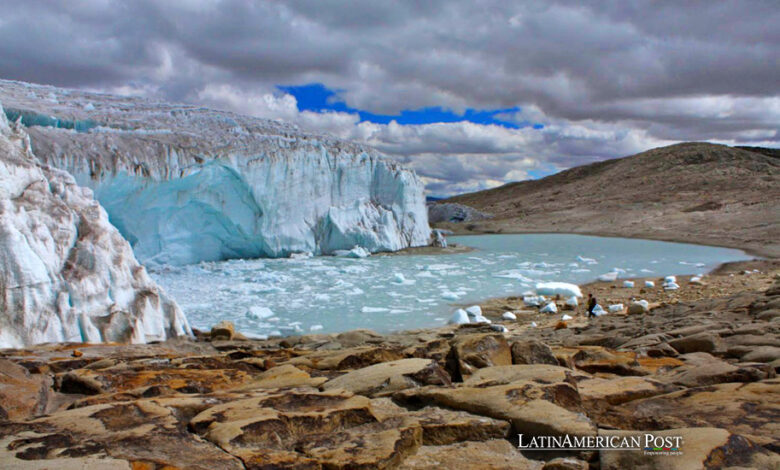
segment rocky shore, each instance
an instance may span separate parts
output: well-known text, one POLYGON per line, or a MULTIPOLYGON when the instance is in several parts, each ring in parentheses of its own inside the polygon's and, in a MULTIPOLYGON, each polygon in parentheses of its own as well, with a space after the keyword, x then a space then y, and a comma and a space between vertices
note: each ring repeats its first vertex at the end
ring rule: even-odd
MULTIPOLYGON (((134 469, 197 468, 322 468, 609 469, 780 468, 780 322, 780 264, 765 260, 759 264, 729 266, 704 278, 701 286, 680 278, 681 288, 674 293, 645 291, 642 295, 650 300, 648 312, 609 314, 589 321, 579 314, 567 322, 522 308, 512 297, 483 304, 485 315, 496 318, 503 309, 515 311, 518 320, 502 322, 508 332, 501 333, 482 323, 384 335, 363 330, 331 335, 310 335, 262 341, 246 340, 225 323, 191 341, 180 339, 146 345, 94 344, 61 344, 0 351, 0 460, 3 468, 130 468, 134 469), (682 437, 681 455, 647 455, 641 450, 603 451, 520 451, 518 438, 550 435, 609 436, 633 432, 682 437)), ((607 282, 584 287, 603 299, 640 295, 607 282)))

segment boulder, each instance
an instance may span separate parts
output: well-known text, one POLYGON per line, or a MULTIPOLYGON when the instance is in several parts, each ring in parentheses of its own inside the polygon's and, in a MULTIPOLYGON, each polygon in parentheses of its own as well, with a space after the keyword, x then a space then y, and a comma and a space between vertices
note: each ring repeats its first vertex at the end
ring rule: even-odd
POLYGON ((736 382, 753 382, 775 377, 774 370, 766 364, 746 364, 732 365, 707 353, 692 353, 677 357, 683 360, 685 364, 660 376, 658 380, 688 387, 699 387, 721 383, 736 382))
POLYGON ((497 334, 469 334, 456 336, 452 341, 450 353, 447 362, 448 368, 454 380, 462 380, 474 373, 477 369, 499 365, 512 365, 512 356, 509 346, 503 335, 497 334))
POLYGON ((429 385, 450 385, 450 376, 435 361, 428 359, 411 358, 376 364, 353 371, 325 382, 322 386, 323 390, 342 389, 361 395, 373 396, 391 393, 408 388, 429 385))
POLYGON ((669 343, 675 350, 682 354, 698 352, 711 352, 718 348, 720 344, 720 337, 711 333, 702 332, 681 338, 671 340, 669 343))
POLYGON ((630 315, 639 314, 643 314, 649 312, 649 305, 647 301, 641 301, 637 302, 630 302, 627 312, 630 315))
POLYGON ((321 350, 302 356, 293 358, 288 361, 292 365, 321 370, 351 370, 363 368, 374 364, 402 359, 403 355, 400 350, 377 346, 360 346, 358 347, 321 350))
MULTIPOLYGON (((648 455, 642 451, 633 450, 603 451, 599 453, 601 470, 620 470, 632 468, 650 470, 738 468, 777 468, 780 464, 780 456, 770 452, 740 435, 731 433, 727 430, 709 427, 685 428, 653 432, 654 436, 674 438, 678 436, 682 438, 679 455, 648 455)), ((642 433, 632 431, 600 430, 598 434, 606 436, 632 436, 638 434, 643 437, 642 433)))
POLYGON ((558 365, 558 362, 549 346, 539 341, 532 340, 526 341, 517 341, 512 344, 511 348, 512 364, 543 364, 558 365))
POLYGON ((220 322, 211 329, 210 336, 213 341, 220 340, 231 340, 235 338, 236 333, 234 325, 232 322, 225 320, 220 322))
POLYGON ((741 356, 740 361, 743 362, 757 362, 768 363, 778 359, 780 359, 780 347, 768 346, 755 347, 752 351, 751 351, 741 356))

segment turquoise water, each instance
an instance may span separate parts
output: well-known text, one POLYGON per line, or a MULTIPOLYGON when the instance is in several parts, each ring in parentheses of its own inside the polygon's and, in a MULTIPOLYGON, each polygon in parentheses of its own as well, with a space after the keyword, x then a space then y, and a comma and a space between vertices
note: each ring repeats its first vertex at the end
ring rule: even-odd
POLYGON ((474 252, 446 255, 373 256, 363 259, 334 258, 233 260, 178 267, 168 267, 152 271, 152 275, 180 304, 194 327, 207 330, 220 320, 232 320, 240 331, 255 336, 317 332, 338 332, 362 327, 384 332, 443 325, 457 305, 477 302, 491 297, 517 295, 532 289, 536 282, 559 281, 581 284, 592 281, 599 275, 617 269, 621 278, 706 273, 720 263, 750 258, 740 250, 666 242, 560 234, 527 234, 523 235, 489 235, 450 237, 449 242, 475 247, 474 252))

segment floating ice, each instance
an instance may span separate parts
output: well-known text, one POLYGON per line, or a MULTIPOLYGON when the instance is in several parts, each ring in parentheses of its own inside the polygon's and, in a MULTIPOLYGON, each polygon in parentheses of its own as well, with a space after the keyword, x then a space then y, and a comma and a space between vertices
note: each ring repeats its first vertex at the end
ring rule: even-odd
POLYGON ((391 310, 387 308, 377 307, 364 306, 360 309, 362 313, 377 313, 388 312, 391 310))
POLYGON ((512 321, 517 320, 517 318, 515 314, 511 312, 506 312, 502 314, 502 319, 506 320, 510 320, 512 321))
POLYGON ((260 307, 254 306, 249 308, 249 309, 246 313, 246 317, 253 320, 261 320, 273 317, 274 315, 273 311, 266 307, 260 307))
POLYGON ((579 287, 575 284, 560 282, 546 282, 536 284, 535 288, 537 294, 541 295, 552 296, 559 295, 565 297, 583 297, 579 287))
POLYGON ((370 256, 370 252, 364 248, 359 246, 355 246, 349 250, 333 250, 333 256, 352 258, 358 259, 363 258, 370 256))
POLYGON ((614 271, 612 271, 598 276, 598 280, 604 282, 612 282, 616 280, 618 276, 618 272, 614 271))
POLYGON ((581 262, 588 264, 598 264, 598 263, 595 259, 591 258, 587 258, 582 256, 577 256, 576 260, 577 259, 580 263, 581 262))

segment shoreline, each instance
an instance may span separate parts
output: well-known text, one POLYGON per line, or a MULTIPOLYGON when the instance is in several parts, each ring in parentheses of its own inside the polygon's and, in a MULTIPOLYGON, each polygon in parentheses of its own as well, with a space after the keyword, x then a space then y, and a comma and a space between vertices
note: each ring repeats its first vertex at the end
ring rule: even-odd
MULTIPOLYGON (((465 223, 446 223, 431 228, 449 229, 453 232, 450 236, 502 235, 512 235, 535 234, 539 235, 550 234, 591 236, 607 238, 619 238, 658 241, 733 249, 739 250, 748 255, 770 260, 775 259, 780 259, 780 253, 776 253, 773 249, 764 245, 758 246, 751 246, 741 242, 724 242, 700 240, 693 241, 679 237, 671 236, 667 237, 655 234, 622 234, 615 232, 591 231, 555 231, 547 229, 534 230, 530 229, 511 229, 501 228, 497 230, 485 229, 479 229, 479 223, 484 221, 479 221, 474 223, 466 224, 476 226, 471 230, 465 230, 465 223)), ((493 220, 499 221, 512 219, 487 219, 487 221, 493 220)))

